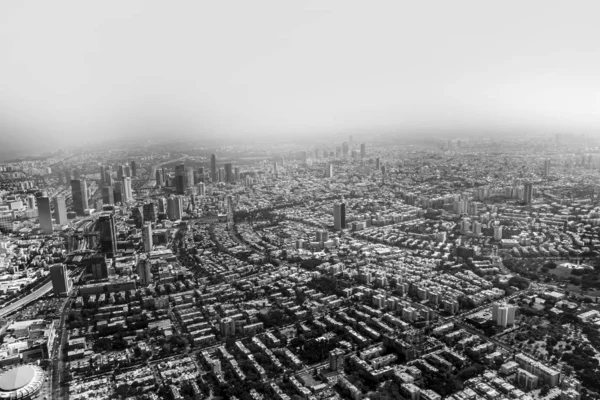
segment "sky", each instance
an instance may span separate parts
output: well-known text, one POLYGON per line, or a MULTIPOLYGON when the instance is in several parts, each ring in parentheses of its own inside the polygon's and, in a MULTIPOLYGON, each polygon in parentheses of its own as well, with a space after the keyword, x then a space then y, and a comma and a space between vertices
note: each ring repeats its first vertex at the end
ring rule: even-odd
POLYGON ((92 141, 161 137, 189 137, 207 139, 324 137, 328 135, 397 132, 406 134, 475 132, 484 135, 514 133, 600 133, 600 25, 597 21, 600 5, 597 1, 505 1, 459 0, 445 1, 264 0, 240 1, 162 0, 45 1, 11 0, 0 2, 0 152, 20 148, 49 148, 92 141))

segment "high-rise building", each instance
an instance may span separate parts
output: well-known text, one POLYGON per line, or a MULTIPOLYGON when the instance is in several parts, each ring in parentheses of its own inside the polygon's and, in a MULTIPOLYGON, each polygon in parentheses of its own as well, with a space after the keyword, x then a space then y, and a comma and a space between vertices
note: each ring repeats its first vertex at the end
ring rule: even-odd
POLYGON ((68 184, 73 178, 71 169, 67 169, 65 172, 65 183, 68 184))
POLYGON ((161 213, 167 213, 168 208, 167 201, 164 197, 158 199, 158 211, 161 213))
POLYGON ((337 230, 341 230, 346 229, 345 203, 337 203, 339 204, 334 204, 334 229, 337 230))
POLYGON ((362 143, 360 147, 360 156, 361 158, 365 158, 366 154, 366 144, 364 143, 362 143))
POLYGON ((195 183, 194 180, 194 171, 192 167, 187 167, 186 170, 185 184, 184 186, 185 188, 189 188, 193 187, 195 183))
POLYGON ((144 252, 148 252, 152 251, 153 245, 153 241, 152 234, 153 236, 152 224, 148 222, 144 223, 143 232, 144 252))
POLYGON ((205 186, 203 182, 200 182, 198 185, 198 192, 199 196, 205 196, 205 186))
POLYGON ((347 142, 343 142, 342 147, 342 157, 347 158, 349 154, 349 146, 347 142))
POLYGON ((224 165, 225 177, 225 181, 228 183, 232 183, 233 181, 233 170, 232 165, 231 163, 227 163, 224 165))
POLYGON ((240 177, 240 167, 238 166, 237 165, 234 169, 234 176, 236 181, 239 181, 240 177))
POLYGON ((181 196, 172 196, 168 198, 168 216, 170 220, 181 220, 183 213, 183 202, 181 196))
POLYGON ((525 204, 530 204, 532 203, 533 193, 533 184, 530 182, 526 182, 524 185, 524 189, 523 200, 525 204))
POLYGON ((53 232, 52 215, 50 201, 50 197, 38 197, 37 202, 38 212, 38 216, 40 224, 41 231, 45 234, 52 234, 53 232))
POLYGON ((551 166, 549 158, 544 161, 544 176, 547 177, 550 175, 550 166, 551 166))
POLYGON ((161 169, 157 169, 155 173, 155 176, 156 186, 160 187, 164 186, 162 171, 161 169))
POLYGON ((102 253, 106 254, 109 258, 113 258, 116 254, 117 250, 117 236, 115 216, 112 212, 103 212, 98 219, 98 224, 100 232, 100 249, 102 253))
POLYGON ((113 187, 109 186, 106 186, 102 187, 102 199, 104 204, 111 205, 115 203, 113 187))
POLYGON ((129 177, 124 177, 122 182, 121 183, 122 190, 121 191, 122 201, 123 203, 127 203, 133 200, 133 197, 131 185, 131 178, 129 177))
POLYGON ((344 351, 340 349, 337 348, 329 352, 329 369, 332 371, 338 371, 343 369, 344 359, 344 351))
POLYGON ((226 318, 222 318, 219 322, 219 326, 220 330, 222 336, 226 337, 230 336, 234 336, 236 332, 236 328, 235 319, 228 317, 224 317, 226 318))
POLYGON ((137 177, 137 166, 136 161, 132 161, 130 162, 131 176, 133 177, 137 177))
POLYGON ((109 168, 108 167, 105 173, 105 185, 107 186, 111 186, 113 185, 113 181, 112 170, 109 168))
POLYGON ((218 180, 218 175, 216 163, 216 158, 215 154, 211 154, 211 178, 212 182, 217 182, 218 180))
POLYGON ((199 167, 198 171, 195 173, 194 178, 194 184, 197 184, 205 181, 204 176, 204 167, 199 167))
POLYGON ((100 184, 103 185, 105 184, 106 176, 106 170, 104 165, 101 165, 100 168, 100 184))
POLYGON ((378 156, 376 159, 376 163, 375 168, 378 172, 379 171, 381 166, 380 164, 380 160, 378 156))
POLYGON ((515 318, 516 306, 504 303, 505 304, 494 303, 492 307, 492 318, 496 323, 496 325, 504 327, 515 324, 515 318))
POLYGON ((123 165, 119 165, 117 171, 117 178, 118 180, 122 180, 125 176, 125 172, 124 167, 123 165))
POLYGON ((140 278, 141 284, 146 285, 152 282, 153 278, 151 267, 151 262, 149 258, 145 255, 141 255, 137 265, 137 273, 140 278))
POLYGON ((88 199, 87 184, 85 180, 71 180, 72 197, 73 203, 73 207, 75 211, 78 215, 84 215, 86 209, 88 209, 88 199))
POLYGON ((496 241, 500 241, 502 238, 503 233, 502 230, 503 230, 502 226, 494 226, 493 231, 493 239, 496 241))
POLYGON ((176 193, 179 194, 184 194, 186 185, 185 184, 186 174, 185 167, 184 163, 176 166, 175 171, 175 183, 176 193))
POLYGON ((114 204, 122 203, 123 201, 123 196, 122 189, 123 191, 122 182, 116 182, 113 188, 113 192, 114 204))
POLYGON ((143 205, 143 215, 144 221, 155 222, 156 222, 157 218, 157 208, 155 203, 154 202, 150 202, 143 205))
POLYGON ((60 225, 68 223, 65 198, 62 196, 57 196, 53 198, 54 212, 56 223, 60 225))
POLYGON ((55 296, 64 296, 68 295, 70 289, 69 285, 67 267, 63 264, 55 264, 50 266, 50 272, 53 290, 55 296))
POLYGON ((124 177, 131 177, 132 175, 131 171, 131 167, 129 165, 125 165, 124 168, 124 177))
POLYGON ((219 168, 218 171, 218 177, 217 181, 219 182, 223 182, 225 179, 225 173, 224 168, 219 168))
POLYGON ((333 164, 328 164, 325 171, 325 177, 328 178, 332 178, 333 176, 333 164))

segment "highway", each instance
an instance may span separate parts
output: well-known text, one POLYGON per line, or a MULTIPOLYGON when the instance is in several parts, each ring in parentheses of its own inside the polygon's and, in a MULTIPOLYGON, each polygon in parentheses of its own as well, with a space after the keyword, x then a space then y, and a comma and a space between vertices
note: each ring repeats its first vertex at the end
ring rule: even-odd
POLYGON ((38 299, 43 296, 52 291, 52 282, 50 281, 45 284, 30 294, 5 307, 0 310, 0 319, 11 313, 23 307, 29 303, 38 299))

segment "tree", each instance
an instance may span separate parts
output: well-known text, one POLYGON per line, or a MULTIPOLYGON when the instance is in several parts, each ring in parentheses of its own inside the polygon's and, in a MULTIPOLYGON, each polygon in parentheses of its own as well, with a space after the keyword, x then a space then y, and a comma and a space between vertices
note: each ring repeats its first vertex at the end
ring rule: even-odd
POLYGON ((549 393, 550 389, 548 385, 547 384, 541 387, 540 394, 541 396, 545 396, 549 393))

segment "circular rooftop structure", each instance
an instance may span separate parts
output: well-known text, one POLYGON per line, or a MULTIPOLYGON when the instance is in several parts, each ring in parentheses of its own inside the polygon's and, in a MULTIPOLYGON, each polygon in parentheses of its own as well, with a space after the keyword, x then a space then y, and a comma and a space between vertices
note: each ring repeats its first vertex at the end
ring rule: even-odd
POLYGON ((5 372, 0 375, 0 399, 26 399, 30 398, 40 390, 44 379, 44 372, 40 367, 33 365, 25 365, 21 366, 15 367, 5 372))

